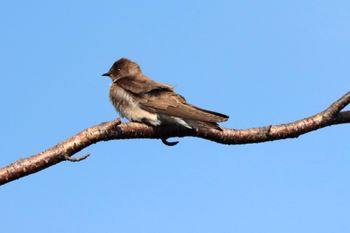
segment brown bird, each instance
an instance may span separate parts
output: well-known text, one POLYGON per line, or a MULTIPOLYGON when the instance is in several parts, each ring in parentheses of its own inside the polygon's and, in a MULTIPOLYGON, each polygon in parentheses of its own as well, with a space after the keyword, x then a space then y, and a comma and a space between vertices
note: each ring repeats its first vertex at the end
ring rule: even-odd
POLYGON ((226 121, 229 117, 223 114, 199 108, 186 102, 185 98, 174 92, 173 86, 153 81, 143 74, 139 66, 134 62, 126 58, 122 58, 115 62, 107 73, 102 76, 109 76, 112 80, 109 96, 112 103, 121 116, 126 118, 131 121, 136 122, 142 122, 152 126, 169 125, 180 125, 184 127, 194 129, 202 127, 221 130, 217 123, 226 121))

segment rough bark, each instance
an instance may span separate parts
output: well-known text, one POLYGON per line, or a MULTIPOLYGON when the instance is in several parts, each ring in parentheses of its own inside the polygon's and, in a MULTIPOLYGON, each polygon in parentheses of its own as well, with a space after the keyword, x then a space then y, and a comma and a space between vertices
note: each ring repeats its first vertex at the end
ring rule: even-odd
POLYGON ((125 123, 121 123, 120 118, 114 121, 101 123, 101 124, 88 128, 60 143, 51 148, 27 158, 21 159, 7 166, 0 169, 0 185, 4 184, 39 171, 63 161, 80 161, 88 157, 88 155, 76 158, 72 158, 73 155, 92 144, 102 141, 121 139, 129 139, 142 138, 161 139, 167 145, 174 145, 177 143, 167 142, 166 139, 172 137, 183 137, 188 136, 197 137, 228 145, 237 144, 259 143, 264 142, 289 138, 295 138, 303 134, 328 126, 339 124, 350 123, 350 111, 340 111, 350 103, 350 92, 349 92, 325 110, 312 116, 293 122, 285 124, 246 129, 224 129, 222 131, 207 129, 202 129, 192 130, 184 128, 174 127, 151 127, 144 124, 131 122, 125 123))

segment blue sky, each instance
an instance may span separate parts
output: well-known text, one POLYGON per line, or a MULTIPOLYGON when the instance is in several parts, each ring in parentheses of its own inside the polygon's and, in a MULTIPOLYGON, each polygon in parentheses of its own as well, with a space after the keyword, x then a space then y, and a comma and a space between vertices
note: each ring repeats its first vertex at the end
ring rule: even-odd
MULTIPOLYGON (((233 128, 244 128, 289 122, 315 113, 322 110, 350 89, 350 29, 350 1, 297 0, 289 1, 161 1, 15 1, 3 1, 0 5, 0 64, 2 76, 0 90, 2 133, 0 137, 2 143, 0 165, 4 166, 18 159, 37 153, 94 124, 114 119, 117 115, 108 99, 109 79, 100 77, 119 57, 127 57, 138 62, 147 75, 158 81, 171 84, 193 104, 230 115, 230 120, 223 126, 233 128)), ((62 163, 41 172, 3 186, 0 190, 1 216, 1 232, 113 232, 174 233, 287 232, 349 232, 350 197, 350 164, 348 135, 350 129, 348 125, 339 125, 308 134, 297 139, 250 145, 226 146, 195 138, 183 138, 178 146, 169 149, 157 140, 124 140, 99 143, 83 151, 93 153, 90 158, 80 163, 62 163)))

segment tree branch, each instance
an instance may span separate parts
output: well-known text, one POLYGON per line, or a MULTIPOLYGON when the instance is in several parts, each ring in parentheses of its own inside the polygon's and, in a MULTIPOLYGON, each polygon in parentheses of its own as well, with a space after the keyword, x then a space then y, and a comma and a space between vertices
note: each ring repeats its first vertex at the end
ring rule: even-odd
POLYGON ((325 110, 315 115, 290 123, 278 125, 239 130, 237 129, 224 129, 221 131, 210 129, 201 129, 193 130, 185 128, 175 127, 151 127, 144 124, 132 122, 122 123, 119 118, 114 121, 101 123, 101 124, 88 128, 47 150, 27 158, 19 160, 7 166, 0 169, 0 185, 4 184, 28 175, 35 173, 60 162, 65 161, 71 161, 76 162, 87 158, 88 154, 77 158, 71 158, 71 156, 94 143, 118 139, 128 139, 143 138, 160 139, 167 145, 175 145, 177 142, 169 142, 165 139, 172 137, 182 137, 189 136, 202 138, 224 144, 238 144, 257 143, 290 138, 295 138, 301 135, 327 126, 339 124, 350 123, 350 111, 340 111, 350 103, 350 92, 349 92, 325 110))

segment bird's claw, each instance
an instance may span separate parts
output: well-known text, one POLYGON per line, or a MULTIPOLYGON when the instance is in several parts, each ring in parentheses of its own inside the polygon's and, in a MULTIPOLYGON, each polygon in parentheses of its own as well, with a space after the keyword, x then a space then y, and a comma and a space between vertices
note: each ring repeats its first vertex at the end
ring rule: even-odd
POLYGON ((167 145, 168 146, 174 146, 178 144, 180 142, 178 141, 170 142, 166 140, 169 138, 162 138, 161 140, 163 144, 167 145))

